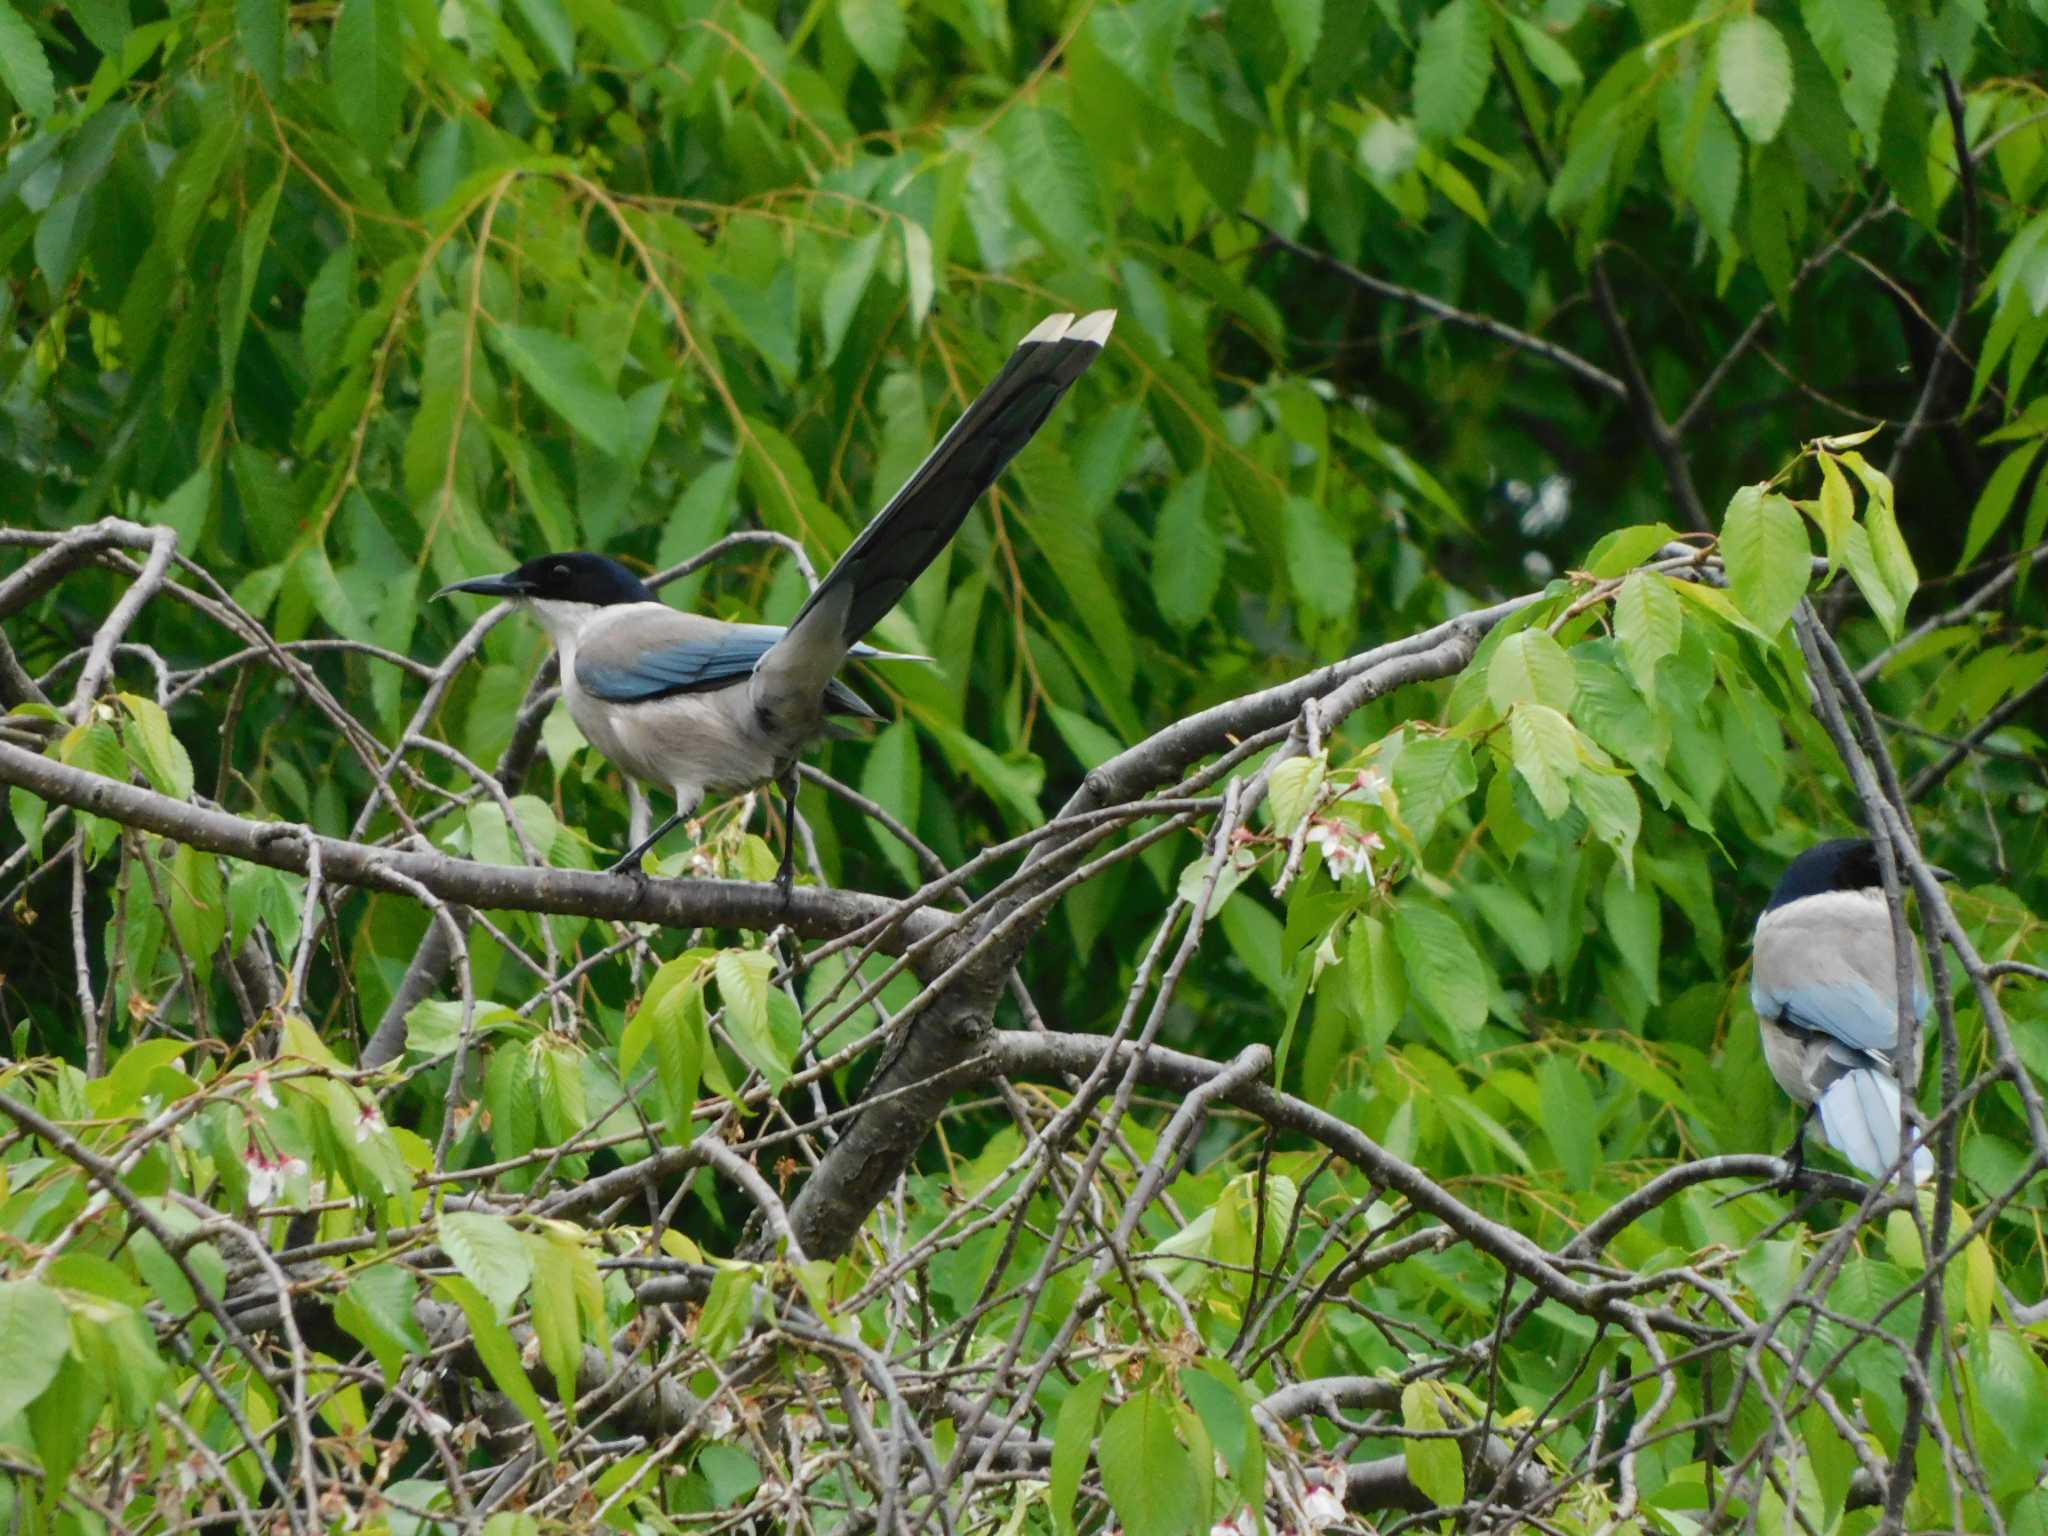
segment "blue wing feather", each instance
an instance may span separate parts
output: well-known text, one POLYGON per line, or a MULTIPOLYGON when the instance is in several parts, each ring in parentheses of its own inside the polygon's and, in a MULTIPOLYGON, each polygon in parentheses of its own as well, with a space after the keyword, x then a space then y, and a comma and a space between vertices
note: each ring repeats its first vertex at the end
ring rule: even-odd
POLYGON ((1758 989, 1759 1011, 1787 1025, 1831 1038, 1855 1050, 1888 1056, 1897 1045, 1897 1012, 1871 987, 1860 981, 1837 982, 1794 987, 1758 989))
MULTIPOLYGON (((577 656, 576 679, 585 692, 600 700, 615 703, 646 702, 687 692, 708 691, 742 682, 752 674, 763 655, 788 632, 783 626, 731 623, 706 634, 673 638, 632 651, 617 643, 591 647, 577 656)), ((836 681, 827 691, 827 708, 832 711, 877 717, 836 681)), ((851 648, 849 655, 857 659, 923 659, 897 658, 862 643, 851 648)))

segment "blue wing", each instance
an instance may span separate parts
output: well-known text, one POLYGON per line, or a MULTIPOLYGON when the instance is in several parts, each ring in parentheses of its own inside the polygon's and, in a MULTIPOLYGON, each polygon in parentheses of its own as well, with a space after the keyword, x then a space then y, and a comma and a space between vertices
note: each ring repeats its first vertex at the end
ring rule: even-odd
POLYGON ((1785 1025, 1830 1038, 1854 1050, 1888 1057, 1897 1044, 1897 1011, 1868 984, 1856 979, 1838 979, 1792 987, 1756 989, 1759 1011, 1785 1025))
POLYGON ((644 702, 681 693, 714 689, 744 680, 784 631, 774 626, 712 624, 706 620, 686 628, 658 620, 646 626, 622 618, 580 649, 576 661, 576 680, 591 697, 614 703, 644 702))
MULTIPOLYGON (((751 676, 761 658, 788 632, 783 626, 727 623, 650 604, 627 607, 592 630, 578 647, 575 669, 577 683, 590 696, 609 703, 643 703, 689 692, 708 691, 738 684, 751 676)), ((826 687, 825 706, 829 712, 880 718, 836 679, 826 687)), ((864 659, 901 659, 862 643, 851 648, 850 656, 864 659)))

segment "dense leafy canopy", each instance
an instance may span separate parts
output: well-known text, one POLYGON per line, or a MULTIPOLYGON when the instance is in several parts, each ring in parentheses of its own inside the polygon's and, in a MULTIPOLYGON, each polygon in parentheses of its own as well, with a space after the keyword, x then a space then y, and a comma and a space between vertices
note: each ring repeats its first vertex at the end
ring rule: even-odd
POLYGON ((2046 1075, 2042 553, 2048 529, 2048 7, 2032 3, 1193 0, 339 0, 0 0, 0 314, 0 777, 12 786, 0 867, 0 1518, 24 1530, 623 1528, 907 1529, 939 1503, 956 1530, 1279 1528, 1539 1512, 1552 1529, 2047 1529, 2041 1075, 2046 1075), (597 548, 673 578, 665 600, 732 618, 780 618, 1042 314, 1117 307, 1113 347, 875 639, 941 661, 861 678, 892 724, 821 750, 800 804, 813 883, 785 915, 759 897, 780 815, 764 795, 713 807, 645 889, 587 874, 626 838, 627 796, 558 707, 539 630, 429 593, 551 548, 597 548), (1962 884, 1915 907, 1940 954, 1920 1092, 1943 1172, 1917 1203, 1816 1172, 1773 1188, 1794 1116, 1762 1065, 1745 977, 1747 930, 1784 860, 1889 808, 1962 884))

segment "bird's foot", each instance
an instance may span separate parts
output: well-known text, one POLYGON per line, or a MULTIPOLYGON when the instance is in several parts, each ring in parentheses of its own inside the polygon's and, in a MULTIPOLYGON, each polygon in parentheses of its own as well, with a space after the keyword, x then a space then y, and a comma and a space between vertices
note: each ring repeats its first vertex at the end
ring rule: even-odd
POLYGON ((790 866, 786 865, 778 869, 773 881, 774 886, 777 891, 782 909, 786 911, 792 902, 795 870, 790 866))
POLYGON ((1787 1165, 1778 1182, 1778 1189, 1789 1192, 1796 1186, 1805 1171, 1804 1137, 1802 1125, 1802 1133, 1781 1155, 1781 1160, 1787 1165))

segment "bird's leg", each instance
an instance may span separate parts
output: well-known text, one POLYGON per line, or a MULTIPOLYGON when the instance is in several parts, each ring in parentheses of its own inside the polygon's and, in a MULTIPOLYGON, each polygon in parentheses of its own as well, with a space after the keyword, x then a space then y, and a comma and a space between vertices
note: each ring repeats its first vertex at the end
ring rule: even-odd
POLYGON ((666 835, 685 819, 686 812, 680 808, 664 820, 608 869, 606 873, 638 872, 642 857, 666 835))
POLYGON ((785 823, 783 845, 775 881, 785 908, 791 899, 795 872, 796 806, 799 777, 797 766, 793 762, 778 780, 778 788, 782 799, 785 823))
POLYGON ((1799 1121, 1792 1143, 1781 1156, 1789 1165, 1789 1171, 1781 1183, 1783 1187, 1789 1187, 1804 1171, 1805 1134, 1818 1109, 1818 1101, 1807 1106, 1799 1121))

